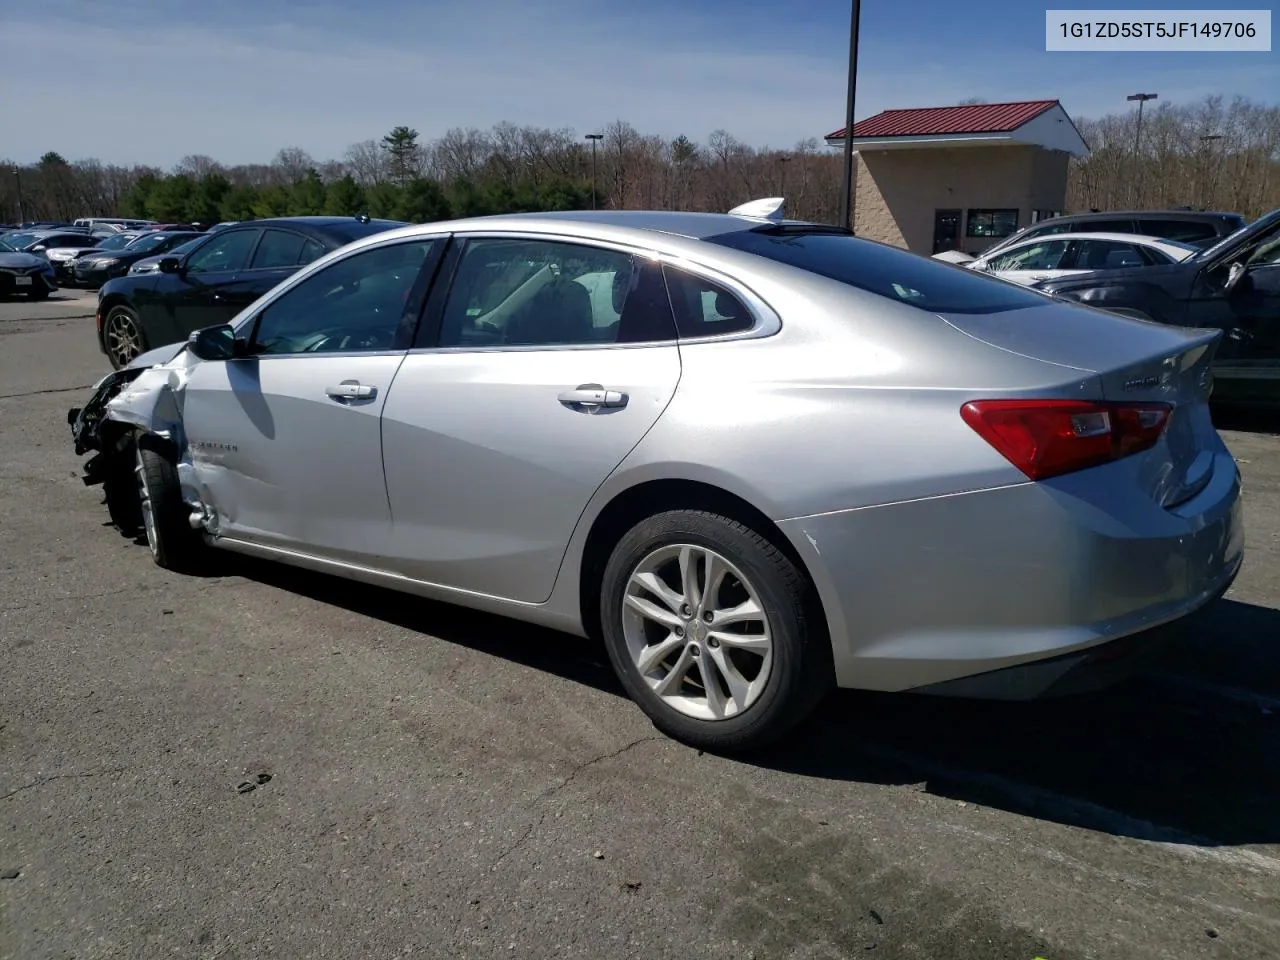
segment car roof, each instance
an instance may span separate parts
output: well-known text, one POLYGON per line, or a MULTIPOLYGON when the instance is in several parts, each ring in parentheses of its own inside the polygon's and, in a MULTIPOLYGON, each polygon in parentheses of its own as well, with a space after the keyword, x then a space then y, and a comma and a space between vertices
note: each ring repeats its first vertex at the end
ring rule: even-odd
POLYGON ((1168 245, 1190 249, 1197 249, 1188 244, 1170 239, 1140 234, 1109 232, 1093 232, 1083 231, 1070 233, 1054 234, 1048 237, 1036 237, 1019 240, 1010 247, 1062 240, 1091 239, 1150 245, 1168 245))
POLYGON ((1126 217, 1160 220, 1214 220, 1242 218, 1240 214, 1216 211, 1139 210, 1119 210, 1115 211, 1090 211, 1063 215, 1058 217, 1043 219, 1029 226, 1035 227, 1048 222, 1057 222, 1080 219, 1092 219, 1126 217))

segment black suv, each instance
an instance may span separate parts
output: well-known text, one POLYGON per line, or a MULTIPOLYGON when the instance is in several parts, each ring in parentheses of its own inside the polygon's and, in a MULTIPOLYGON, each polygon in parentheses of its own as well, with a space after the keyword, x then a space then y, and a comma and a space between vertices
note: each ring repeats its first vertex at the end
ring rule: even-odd
POLYGON ((244 221, 205 236, 199 244, 180 257, 166 256, 158 262, 158 272, 124 276, 108 280, 98 291, 97 321, 99 345, 114 368, 119 369, 147 350, 183 340, 195 329, 225 322, 296 271, 320 257, 351 242, 405 224, 401 222, 360 217, 303 217, 244 221))
POLYGON ((1044 293, 1135 318, 1184 327, 1219 328, 1225 334, 1218 344, 1213 363, 1216 401, 1280 403, 1280 210, 1275 210, 1229 237, 1175 264, 1090 272, 1046 280, 1033 286, 1044 293))
POLYGON ((1178 241, 1203 248, 1218 242, 1246 225, 1245 217, 1233 213, 1186 211, 1109 211, 1072 214, 1038 221, 997 242, 982 252, 981 256, 987 256, 1011 244, 1036 237, 1057 234, 1088 232, 1134 234, 1178 241))

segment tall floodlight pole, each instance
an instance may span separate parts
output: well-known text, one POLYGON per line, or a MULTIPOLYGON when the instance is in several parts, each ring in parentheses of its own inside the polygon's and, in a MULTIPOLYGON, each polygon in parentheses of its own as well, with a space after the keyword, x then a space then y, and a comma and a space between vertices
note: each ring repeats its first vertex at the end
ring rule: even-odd
POLYGON ((852 0, 850 20, 850 42, 848 64, 848 82, 844 147, 844 165, 842 191, 842 212, 841 225, 852 230, 853 216, 853 135, 857 69, 858 37, 860 17, 860 0, 852 0))
POLYGON ((1143 106, 1146 101, 1158 99, 1158 95, 1154 93, 1139 93, 1127 96, 1129 102, 1139 102, 1133 154, 1133 202, 1136 207, 1139 186, 1138 165, 1143 113, 1143 106))
POLYGON ((591 140, 592 150, 592 208, 594 211, 597 207, 597 142, 604 138, 602 134, 586 134, 585 139, 591 140))
POLYGON ((19 219, 19 224, 25 223, 25 217, 21 186, 20 171, 19 167, 15 164, 13 171, 15 178, 19 219))

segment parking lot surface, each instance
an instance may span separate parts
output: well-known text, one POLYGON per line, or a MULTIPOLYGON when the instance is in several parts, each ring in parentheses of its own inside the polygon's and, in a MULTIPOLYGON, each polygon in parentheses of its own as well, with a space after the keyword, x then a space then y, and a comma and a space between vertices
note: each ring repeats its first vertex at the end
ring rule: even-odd
POLYGON ((0 302, 0 878, 0 958, 77 957, 686 957, 1152 958, 1280 956, 1280 439, 1266 420, 1229 422, 1224 433, 1245 474, 1248 559, 1236 586, 1150 674, 1099 696, 1054 703, 987 705, 902 696, 837 693, 793 738, 751 763, 702 755, 658 735, 615 683, 602 651, 586 641, 322 576, 236 558, 205 579, 170 574, 107 525, 99 489, 82 486, 64 415, 108 367, 93 342, 93 295, 60 293, 46 304, 0 302))

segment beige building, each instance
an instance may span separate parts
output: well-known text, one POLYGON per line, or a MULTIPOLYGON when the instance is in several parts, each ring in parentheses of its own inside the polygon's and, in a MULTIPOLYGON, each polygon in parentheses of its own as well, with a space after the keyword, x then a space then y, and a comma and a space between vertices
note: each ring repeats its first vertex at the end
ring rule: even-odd
MULTIPOLYGON (((926 255, 950 249, 976 253, 1027 224, 1064 212, 1069 157, 1088 155, 1088 147, 1058 100, 887 110, 854 124, 855 176, 854 230, 857 234, 926 255)), ((825 137, 829 145, 843 146, 844 128, 825 137)))

